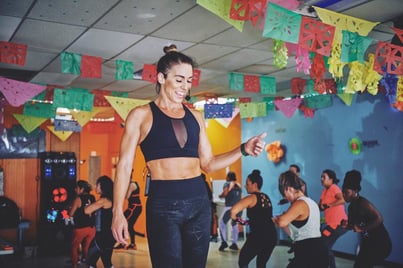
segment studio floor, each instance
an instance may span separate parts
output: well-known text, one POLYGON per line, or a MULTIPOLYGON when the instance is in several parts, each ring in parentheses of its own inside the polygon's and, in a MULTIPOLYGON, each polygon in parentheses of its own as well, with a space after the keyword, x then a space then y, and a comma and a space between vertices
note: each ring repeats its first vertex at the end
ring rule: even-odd
MULTIPOLYGON (((28 257, 21 254, 21 256, 2 256, 0 267, 9 268, 48 268, 71 267, 71 261, 68 254, 62 254, 55 256, 42 256, 28 257)), ((146 237, 136 237, 137 250, 123 250, 125 249, 114 250, 112 261, 115 268, 131 268, 135 267, 144 268, 151 268, 146 237)), ((223 253, 219 251, 220 242, 211 242, 210 247, 207 264, 206 268, 227 268, 238 267, 237 263, 238 259, 238 251, 226 249, 223 253)), ((275 249, 266 267, 271 268, 277 268, 286 267, 288 263, 288 259, 292 257, 292 254, 287 253, 289 247, 278 245, 275 249)), ((349 268, 353 267, 353 260, 336 257, 336 263, 338 268, 349 268)), ((252 261, 248 267, 256 267, 254 261, 252 261)), ((98 261, 98 267, 103 267, 102 262, 98 261)), ((79 267, 86 268, 86 264, 79 264, 79 267)), ((241 248, 243 244, 242 240, 237 244, 241 248)), ((385 268, 388 266, 376 266, 376 268, 385 268)))

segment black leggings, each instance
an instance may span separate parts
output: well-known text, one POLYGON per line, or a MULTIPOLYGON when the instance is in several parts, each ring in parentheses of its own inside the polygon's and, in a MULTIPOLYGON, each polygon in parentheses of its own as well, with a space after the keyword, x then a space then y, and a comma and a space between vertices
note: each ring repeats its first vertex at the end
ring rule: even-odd
POLYGON ((260 237, 255 237, 251 234, 250 234, 240 252, 238 263, 240 268, 248 267, 248 265, 253 258, 256 257, 256 268, 265 268, 268 261, 277 242, 277 235, 275 234, 271 237, 264 238, 260 237))
POLYGON ((131 243, 134 244, 135 244, 135 232, 134 225, 142 211, 142 206, 137 204, 134 204, 125 210, 124 214, 127 220, 128 224, 128 230, 130 235, 131 243))

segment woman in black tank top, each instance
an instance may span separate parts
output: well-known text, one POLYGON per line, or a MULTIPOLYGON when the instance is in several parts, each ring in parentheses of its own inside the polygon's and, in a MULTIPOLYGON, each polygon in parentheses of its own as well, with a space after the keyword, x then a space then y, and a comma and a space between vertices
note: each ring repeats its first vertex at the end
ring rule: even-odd
POLYGON ((247 176, 245 187, 249 195, 242 199, 231 208, 231 217, 234 223, 248 224, 250 228, 250 232, 245 243, 240 252, 238 263, 240 267, 248 267, 249 262, 256 257, 256 268, 265 268, 268 261, 277 242, 277 233, 272 218, 272 204, 270 198, 264 193, 260 191, 263 181, 259 170, 253 170, 253 172, 247 176), (247 214, 248 220, 242 219, 236 215, 244 209, 247 209, 247 214))

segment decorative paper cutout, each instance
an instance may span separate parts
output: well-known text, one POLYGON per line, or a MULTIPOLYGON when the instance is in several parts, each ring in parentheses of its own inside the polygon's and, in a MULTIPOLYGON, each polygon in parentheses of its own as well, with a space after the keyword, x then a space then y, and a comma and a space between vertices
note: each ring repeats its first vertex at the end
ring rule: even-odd
POLYGON ((153 83, 156 83, 157 81, 157 69, 156 65, 146 64, 144 64, 142 74, 142 80, 149 81, 153 83))
POLYGON ((105 96, 105 97, 111 105, 123 120, 127 120, 126 119, 130 111, 137 106, 138 106, 149 103, 151 101, 147 100, 133 99, 126 98, 122 98, 110 96, 105 96))
POLYGON ((47 127, 51 132, 52 133, 62 141, 64 142, 65 141, 74 133, 71 131, 56 131, 54 128, 54 126, 47 126, 47 127))
POLYGON ((295 77, 291 79, 291 92, 296 95, 302 95, 307 82, 306 80, 302 78, 295 77))
POLYGON ((274 103, 276 107, 277 108, 288 118, 292 117, 298 108, 302 101, 302 99, 298 98, 292 98, 294 99, 285 100, 287 99, 279 100, 275 100, 274 103))
MULTIPOLYGON (((380 86, 382 86, 385 88, 387 97, 388 96, 396 96, 397 88, 398 77, 394 74, 390 74, 384 71, 382 79, 380 81, 380 86)), ((393 102, 390 103, 394 103, 394 100, 393 102)))
POLYGON ((2 41, 0 41, 0 62, 1 62, 9 64, 15 64, 23 66, 25 65, 26 57, 27 45, 8 42, 2 41))
POLYGON ((296 62, 296 68, 297 72, 301 72, 302 70, 307 76, 310 72, 311 66, 311 63, 309 55, 308 50, 304 49, 299 46, 297 46, 297 50, 295 58, 296 62))
POLYGON ((267 153, 267 159, 275 163, 278 163, 284 155, 284 151, 282 148, 280 141, 275 141, 271 143, 267 145, 266 145, 265 149, 267 153))
POLYGON ((230 118, 215 118, 216 121, 223 126, 223 127, 228 128, 228 127, 233 120, 239 113, 239 108, 237 107, 235 107, 232 112, 232 117, 230 118))
POLYGON ((0 77, 0 90, 11 106, 17 107, 23 104, 37 95, 41 92, 46 88, 45 86, 24 82, 22 82, 2 77, 0 77))
POLYGON ((201 70, 197 69, 195 69, 193 70, 192 79, 192 87, 197 87, 199 85, 201 74, 201 70))
POLYGON ((66 89, 60 89, 56 88, 54 92, 53 107, 62 107, 71 109, 75 109, 85 111, 92 111, 93 107, 94 95, 89 93, 87 89, 73 88, 65 90, 66 89))
POLYGON ((313 63, 312 63, 310 75, 311 79, 315 82, 315 86, 317 85, 324 75, 325 71, 326 71, 323 55, 314 53, 316 54, 315 55, 313 59, 313 63))
POLYGON ((401 102, 403 102, 403 76, 400 76, 398 79, 397 88, 396 97, 396 101, 401 102))
POLYGON ((239 105, 240 113, 240 117, 241 119, 246 118, 263 117, 267 115, 266 110, 266 103, 264 102, 255 103, 249 102, 251 103, 240 103, 239 105))
POLYGON ((91 92, 94 96, 93 106, 96 107, 111 107, 109 103, 105 98, 105 96, 107 96, 111 95, 111 92, 107 90, 92 90, 91 92))
POLYGON ((319 81, 316 84, 315 90, 321 94, 336 94, 337 92, 337 87, 336 83, 334 79, 330 78, 331 79, 323 79, 319 81))
POLYGON ((263 75, 259 77, 260 81, 260 93, 263 94, 276 94, 276 77, 264 76, 263 75))
POLYGON ((64 73, 79 75, 80 75, 81 57, 81 55, 79 54, 67 52, 62 52, 61 55, 61 72, 64 73))
POLYGON ((298 8, 301 3, 301 1, 297 0, 269 0, 267 1, 278 5, 281 6, 286 9, 290 10, 294 10, 298 8))
POLYGON ((373 95, 376 95, 378 92, 378 86, 379 82, 382 77, 379 73, 374 70, 374 63, 375 59, 373 53, 369 53, 368 56, 368 61, 365 61, 364 66, 365 64, 365 67, 363 77, 364 83, 366 87, 368 92, 373 95))
POLYGON ((331 51, 332 43, 334 37, 335 27, 305 16, 302 17, 299 39, 298 43, 300 47, 308 50, 325 56, 329 56, 331 51))
POLYGON ((230 8, 232 0, 224 0, 220 1, 210 0, 197 0, 196 3, 218 16, 234 27, 239 31, 242 32, 244 23, 244 21, 240 21, 231 19, 230 16, 230 8))
POLYGON ((256 25, 258 20, 264 17, 267 3, 267 0, 232 0, 231 6, 230 9, 230 18, 236 20, 243 20, 241 21, 251 20, 253 25, 255 26, 256 25))
POLYGON ((225 104, 205 104, 204 107, 204 117, 205 119, 218 118, 230 118, 232 117, 233 109, 233 104, 231 103, 227 103, 225 104))
POLYGON ((24 115, 37 117, 48 118, 54 118, 56 114, 56 107, 53 106, 52 103, 43 103, 31 101, 29 101, 24 104, 23 113, 24 115))
POLYGON ((287 53, 287 49, 284 42, 280 40, 273 40, 273 45, 272 49, 273 53, 273 65, 280 69, 283 68, 285 68, 287 65, 288 56, 287 53))
POLYGON ((134 63, 130 61, 119 60, 115 60, 116 69, 116 73, 115 75, 117 80, 133 80, 134 67, 134 63))
POLYGON ((78 124, 81 126, 83 126, 88 123, 91 119, 92 118, 101 111, 105 109, 109 109, 111 108, 103 107, 95 107, 94 106, 93 111, 87 112, 89 111, 77 111, 71 110, 70 112, 75 120, 77 120, 78 124))
POLYGON ((273 3, 269 2, 263 32, 263 37, 265 37, 292 43, 298 43, 299 33, 301 22, 302 16, 284 8, 273 3))
POLYGON ((329 65, 329 71, 335 78, 339 78, 343 77, 343 71, 344 63, 341 62, 341 52, 342 34, 342 30, 346 30, 350 32, 355 32, 362 36, 367 36, 368 34, 379 22, 372 22, 342 14, 314 6, 314 8, 321 21, 327 24, 335 26, 336 30, 334 36, 332 49, 331 56, 328 61, 329 65))
POLYGON ((276 109, 274 102, 275 98, 271 97, 263 97, 263 100, 266 104, 266 112, 268 115, 269 111, 275 111, 276 109))
POLYGON ((308 117, 313 118, 314 116, 314 110, 302 104, 301 104, 299 108, 304 114, 305 119, 306 118, 310 118, 308 117))
POLYGON ((362 36, 356 33, 351 32, 343 30, 342 33, 343 39, 342 37, 342 42, 341 61, 348 62, 359 61, 360 63, 364 63, 364 57, 365 53, 372 41, 372 39, 368 37, 362 36))
POLYGON ((363 81, 365 66, 359 62, 358 61, 354 61, 349 64, 350 69, 348 78, 345 90, 345 93, 363 92, 365 89, 364 81, 363 81))
POLYGON ((80 69, 81 75, 79 76, 86 78, 101 78, 102 76, 102 58, 100 57, 90 56, 86 55, 82 55, 80 69))
POLYGON ((54 130, 57 131, 66 131, 81 132, 81 126, 76 121, 66 120, 55 119, 54 122, 54 130))
POLYGON ((25 130, 28 133, 32 132, 34 130, 40 126, 41 124, 47 120, 47 118, 38 117, 32 116, 23 115, 19 114, 13 114, 13 115, 20 124, 25 130))
POLYGON ((336 95, 348 106, 350 106, 352 103, 353 98, 355 95, 356 94, 344 93, 340 93, 336 95))
POLYGON ((335 78, 342 78, 343 76, 343 69, 345 65, 345 63, 341 61, 341 44, 335 44, 333 41, 331 56, 328 60, 329 67, 328 70, 333 76, 335 78))
POLYGON ((307 107, 315 109, 318 109, 328 107, 332 105, 332 100, 331 95, 317 95, 315 96, 305 97, 304 99, 304 103, 307 107))
POLYGON ((403 75, 403 47, 384 42, 378 42, 375 54, 375 61, 374 68, 378 73, 383 74, 385 71, 389 74, 403 75))
POLYGON ((355 32, 363 36, 367 36, 368 34, 379 22, 373 22, 357 18, 329 10, 314 6, 314 8, 321 21, 327 24, 335 26, 336 30, 333 42, 339 45, 342 41, 341 31, 346 30, 351 32, 355 32))
POLYGON ((239 100, 239 103, 248 103, 252 101, 253 100, 249 97, 241 97, 237 100, 239 100))
POLYGON ((402 44, 403 42, 403 29, 400 29, 395 27, 391 27, 392 29, 393 30, 400 41, 402 44))
POLYGON ((244 75, 239 73, 229 73, 229 86, 230 90, 239 91, 243 91, 244 89, 244 75))
POLYGON ((260 81, 259 76, 253 75, 244 75, 244 88, 245 92, 252 92, 259 93, 260 91, 260 81))

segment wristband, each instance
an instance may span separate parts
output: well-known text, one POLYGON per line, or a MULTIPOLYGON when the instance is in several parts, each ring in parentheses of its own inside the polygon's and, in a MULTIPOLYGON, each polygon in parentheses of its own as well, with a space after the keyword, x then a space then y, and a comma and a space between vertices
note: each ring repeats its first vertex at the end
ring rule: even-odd
POLYGON ((243 156, 249 156, 249 153, 246 152, 245 147, 245 143, 243 143, 240 145, 240 149, 243 156))

